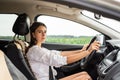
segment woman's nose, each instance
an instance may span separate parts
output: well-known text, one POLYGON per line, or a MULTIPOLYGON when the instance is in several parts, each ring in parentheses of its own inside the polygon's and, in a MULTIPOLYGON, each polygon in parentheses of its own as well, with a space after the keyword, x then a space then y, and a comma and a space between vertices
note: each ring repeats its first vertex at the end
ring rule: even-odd
POLYGON ((42 32, 42 35, 45 36, 47 34, 44 32, 42 32))

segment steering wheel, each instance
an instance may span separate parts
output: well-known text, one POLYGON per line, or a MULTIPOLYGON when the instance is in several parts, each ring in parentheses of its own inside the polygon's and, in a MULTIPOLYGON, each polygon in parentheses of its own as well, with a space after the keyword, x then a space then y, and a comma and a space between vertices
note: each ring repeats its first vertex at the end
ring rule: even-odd
MULTIPOLYGON (((87 68, 85 67, 89 64, 88 63, 92 58, 94 53, 96 53, 96 50, 93 50, 92 53, 81 60, 80 65, 81 69, 87 68)), ((91 40, 87 48, 86 47, 86 51, 90 46, 97 38, 95 35, 91 40)))

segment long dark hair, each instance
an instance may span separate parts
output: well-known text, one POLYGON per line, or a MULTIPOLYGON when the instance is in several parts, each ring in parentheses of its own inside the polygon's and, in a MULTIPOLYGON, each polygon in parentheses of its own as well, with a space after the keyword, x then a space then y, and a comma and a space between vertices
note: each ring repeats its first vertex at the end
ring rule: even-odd
POLYGON ((35 22, 31 25, 30 30, 30 36, 31 36, 29 48, 36 44, 36 40, 33 36, 32 33, 34 33, 36 29, 40 26, 43 26, 47 28, 45 24, 41 22, 35 22))

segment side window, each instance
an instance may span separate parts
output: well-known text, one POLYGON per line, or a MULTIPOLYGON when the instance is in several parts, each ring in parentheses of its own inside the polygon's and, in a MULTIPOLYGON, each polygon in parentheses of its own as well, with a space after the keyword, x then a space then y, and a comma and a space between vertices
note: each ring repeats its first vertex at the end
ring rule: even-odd
POLYGON ((15 14, 0 14, 0 39, 7 39, 11 40, 14 35, 13 31, 12 33, 12 28, 15 21, 17 17, 17 15, 15 14))
POLYGON ((93 36, 97 35, 98 34, 100 33, 83 25, 79 24, 75 22, 60 18, 49 16, 41 15, 43 16, 39 16, 37 19, 37 21, 39 21, 45 23, 47 27, 47 36, 46 43, 51 43, 66 44, 72 44, 77 45, 75 44, 81 45, 88 44, 93 36))

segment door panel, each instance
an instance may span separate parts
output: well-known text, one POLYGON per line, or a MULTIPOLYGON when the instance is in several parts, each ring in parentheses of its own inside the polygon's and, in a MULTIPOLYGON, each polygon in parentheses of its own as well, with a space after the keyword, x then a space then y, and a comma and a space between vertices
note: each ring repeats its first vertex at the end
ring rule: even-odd
POLYGON ((82 49, 83 46, 81 45, 75 45, 65 44, 61 44, 49 43, 45 43, 44 42, 43 47, 47 48, 51 50, 63 50, 61 51, 68 50, 73 50, 82 49))

